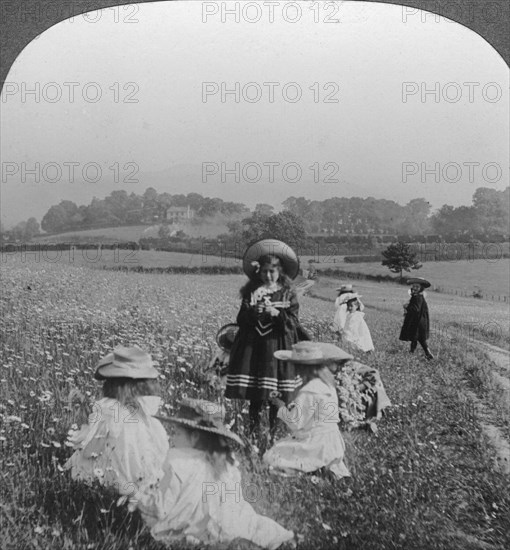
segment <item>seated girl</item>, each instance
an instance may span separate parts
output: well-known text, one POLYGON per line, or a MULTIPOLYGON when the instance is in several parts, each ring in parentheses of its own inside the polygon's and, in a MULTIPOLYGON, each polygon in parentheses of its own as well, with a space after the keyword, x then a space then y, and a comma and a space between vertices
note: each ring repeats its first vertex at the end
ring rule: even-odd
POLYGON ((188 542, 205 544, 228 543, 236 539, 246 539, 264 548, 275 549, 286 543, 295 546, 293 532, 287 530, 271 519, 256 513, 248 502, 243 499, 241 474, 235 463, 232 451, 232 444, 242 445, 241 439, 223 425, 224 410, 221 405, 203 400, 187 399, 182 402, 177 418, 157 417, 162 421, 171 423, 175 430, 173 441, 175 448, 169 449, 164 466, 165 477, 154 487, 148 489, 133 506, 138 507, 154 538, 169 545, 185 538, 188 542))
POLYGON ((96 380, 103 380, 103 398, 95 402, 88 423, 79 430, 69 432, 69 441, 76 450, 64 466, 71 471, 72 478, 90 483, 96 481, 103 485, 116 488, 120 494, 134 496, 143 484, 156 482, 162 475, 161 469, 164 457, 169 448, 168 437, 162 424, 154 417, 162 400, 158 396, 158 372, 154 367, 150 355, 139 348, 118 346, 98 363, 95 374, 96 380))
POLYGON ((339 420, 339 406, 334 377, 331 371, 353 358, 335 345, 305 341, 294 344, 291 351, 282 350, 274 353, 277 360, 293 362, 296 372, 303 379, 303 384, 294 400, 288 406, 276 396, 271 400, 278 409, 278 417, 291 429, 291 435, 278 441, 263 457, 263 461, 274 468, 288 474, 303 472, 313 472, 322 468, 329 470, 338 478, 351 476, 343 461, 345 449, 345 444, 338 426, 339 420))

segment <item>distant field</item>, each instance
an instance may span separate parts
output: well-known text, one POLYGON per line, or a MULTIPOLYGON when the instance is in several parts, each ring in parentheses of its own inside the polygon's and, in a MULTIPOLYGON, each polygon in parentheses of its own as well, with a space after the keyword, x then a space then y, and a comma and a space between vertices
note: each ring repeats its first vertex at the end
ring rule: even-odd
POLYGON ((39 237, 34 241, 44 243, 69 242, 86 242, 90 240, 100 240, 105 243, 133 241, 137 242, 141 237, 157 236, 158 226, 138 225, 134 226, 129 226, 102 228, 78 231, 74 231, 39 237))
MULTIPOLYGON (((478 287, 484 295, 494 295, 497 303, 499 296, 503 305, 505 295, 508 303, 510 274, 510 263, 507 258, 494 262, 482 260, 450 262, 433 262, 425 263, 422 268, 404 276, 418 276, 428 278, 435 288, 439 287, 449 293, 461 291, 470 295, 478 287)), ((183 266, 194 267, 220 265, 225 266, 241 265, 240 260, 224 257, 213 256, 205 253, 192 254, 188 253, 135 250, 100 250, 76 250, 72 253, 68 251, 41 253, 40 261, 51 263, 67 263, 97 268, 121 266, 130 267, 142 266, 147 267, 170 267, 183 266)), ((343 262, 342 257, 336 257, 336 262, 325 262, 316 264, 319 270, 330 268, 353 273, 357 272, 375 275, 390 275, 389 270, 376 263, 367 263, 351 264, 343 262)), ((27 261, 35 261, 34 256, 27 256, 27 261)), ((302 260, 303 267, 308 262, 305 256, 302 260)), ((9 258, 8 254, 2 261, 7 262, 9 258)))
MULTIPOLYGON (((481 260, 468 260, 433 262, 424 262, 423 267, 410 273, 404 273, 405 277, 417 276, 429 279, 434 288, 439 288, 449 292, 459 291, 470 295, 478 287, 484 295, 495 296, 508 297, 510 293, 510 260, 503 258, 495 261, 481 260)), ((337 269, 353 273, 361 273, 373 275, 391 275, 390 271, 379 263, 372 262, 358 263, 345 263, 342 257, 331 257, 325 262, 315 264, 318 269, 337 269)), ((303 258, 302 264, 306 264, 307 258, 303 258)))

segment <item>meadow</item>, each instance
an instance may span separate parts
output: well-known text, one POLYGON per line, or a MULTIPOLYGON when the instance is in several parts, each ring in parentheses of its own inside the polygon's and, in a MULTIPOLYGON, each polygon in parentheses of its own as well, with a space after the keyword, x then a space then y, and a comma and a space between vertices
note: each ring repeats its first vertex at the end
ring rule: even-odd
MULTIPOLYGON (((241 275, 192 275, 142 274, 92 269, 90 263, 25 262, 13 257, 2 264, 1 377, 0 431, 2 491, 0 547, 6 549, 151 550, 162 549, 143 526, 137 514, 130 514, 111 492, 74 483, 62 466, 71 453, 65 442, 69 427, 83 420, 88 403, 101 392, 92 375, 97 360, 118 343, 137 344, 148 350, 159 364, 164 407, 169 414, 183 395, 222 400, 222 394, 205 383, 205 370, 212 352, 217 328, 235 319, 239 303, 238 290, 245 280, 241 275), (79 404, 72 400, 78 390, 86 399, 79 404)), ((302 535, 301 549, 504 549, 510 545, 510 488, 508 478, 494 469, 494 458, 464 388, 485 400, 492 398, 486 383, 491 362, 474 340, 438 333, 434 340, 435 362, 407 353, 407 345, 398 341, 406 288, 359 282, 367 304, 367 318, 377 352, 361 360, 379 369, 393 405, 375 432, 344 429, 351 478, 333 482, 305 475, 291 480, 270 475, 253 448, 238 452, 248 498, 256 509, 302 535)), ((328 327, 333 315, 334 280, 328 287, 322 279, 316 290, 324 298, 303 297, 300 315, 304 326, 316 339, 332 339, 328 327)), ((245 407, 227 401, 228 418, 236 431, 242 431, 246 416, 245 407)), ((499 424, 510 434, 508 411, 500 407, 496 412, 499 424)), ((478 315, 494 316, 491 304, 483 301, 478 315)), ((441 306, 430 292, 431 310, 441 306)), ((230 548, 253 548, 237 541, 230 548)), ((171 548, 189 548, 184 543, 171 548)))

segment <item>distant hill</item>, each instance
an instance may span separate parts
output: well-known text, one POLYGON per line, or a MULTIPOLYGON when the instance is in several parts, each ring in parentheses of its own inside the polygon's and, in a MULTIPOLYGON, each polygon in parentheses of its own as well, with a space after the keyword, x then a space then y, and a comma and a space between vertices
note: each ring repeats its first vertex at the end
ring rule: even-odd
MULTIPOLYGON (((35 236, 33 242, 46 243, 58 243, 63 242, 86 243, 90 242, 95 243, 100 242, 106 244, 118 242, 138 242, 140 238, 158 237, 159 225, 144 225, 122 226, 74 231, 65 232, 56 234, 35 236)), ((214 220, 210 223, 206 223, 198 225, 179 225, 175 224, 171 226, 172 230, 182 230, 188 235, 192 237, 198 237, 213 238, 228 231, 226 225, 217 223, 214 220)))

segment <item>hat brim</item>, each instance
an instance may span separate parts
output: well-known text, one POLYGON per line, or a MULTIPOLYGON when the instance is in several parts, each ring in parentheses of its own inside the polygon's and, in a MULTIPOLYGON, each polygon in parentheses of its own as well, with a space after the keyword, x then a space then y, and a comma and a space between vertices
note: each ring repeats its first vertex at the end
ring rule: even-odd
POLYGON ((226 429, 222 429, 210 427, 208 427, 201 425, 194 420, 187 419, 176 417, 168 417, 156 415, 153 417, 164 422, 183 425, 191 428, 200 430, 216 434, 220 436, 225 437, 234 441, 240 445, 245 447, 245 442, 236 434, 226 429))
POLYGON ((147 367, 143 369, 130 369, 129 367, 119 368, 112 363, 101 364, 97 366, 94 376, 96 380, 102 380, 116 378, 146 379, 156 379, 159 375, 158 371, 153 367, 147 367))
POLYGON ((424 279, 418 278, 411 278, 407 279, 407 284, 410 285, 415 284, 419 284, 423 286, 425 288, 429 288, 431 285, 432 284, 428 281, 424 279))
POLYGON ((230 323, 221 327, 218 331, 216 335, 216 342, 219 347, 224 351, 230 351, 222 344, 221 339, 222 337, 230 332, 234 333, 235 332, 233 340, 235 339, 239 330, 239 325, 234 323, 230 323))
POLYGON ((325 363, 328 359, 324 357, 307 359, 300 359, 292 358, 292 351, 288 350, 280 350, 274 352, 274 357, 281 361, 291 362, 295 364, 310 365, 310 366, 317 365, 325 363))
POLYGON ((284 242, 274 239, 263 239, 252 244, 245 252, 243 259, 243 271, 248 277, 253 278, 257 271, 256 266, 252 265, 252 262, 258 262, 262 256, 270 254, 278 257, 282 265, 287 276, 291 279, 295 279, 299 272, 299 260, 296 254, 292 248, 284 242))

